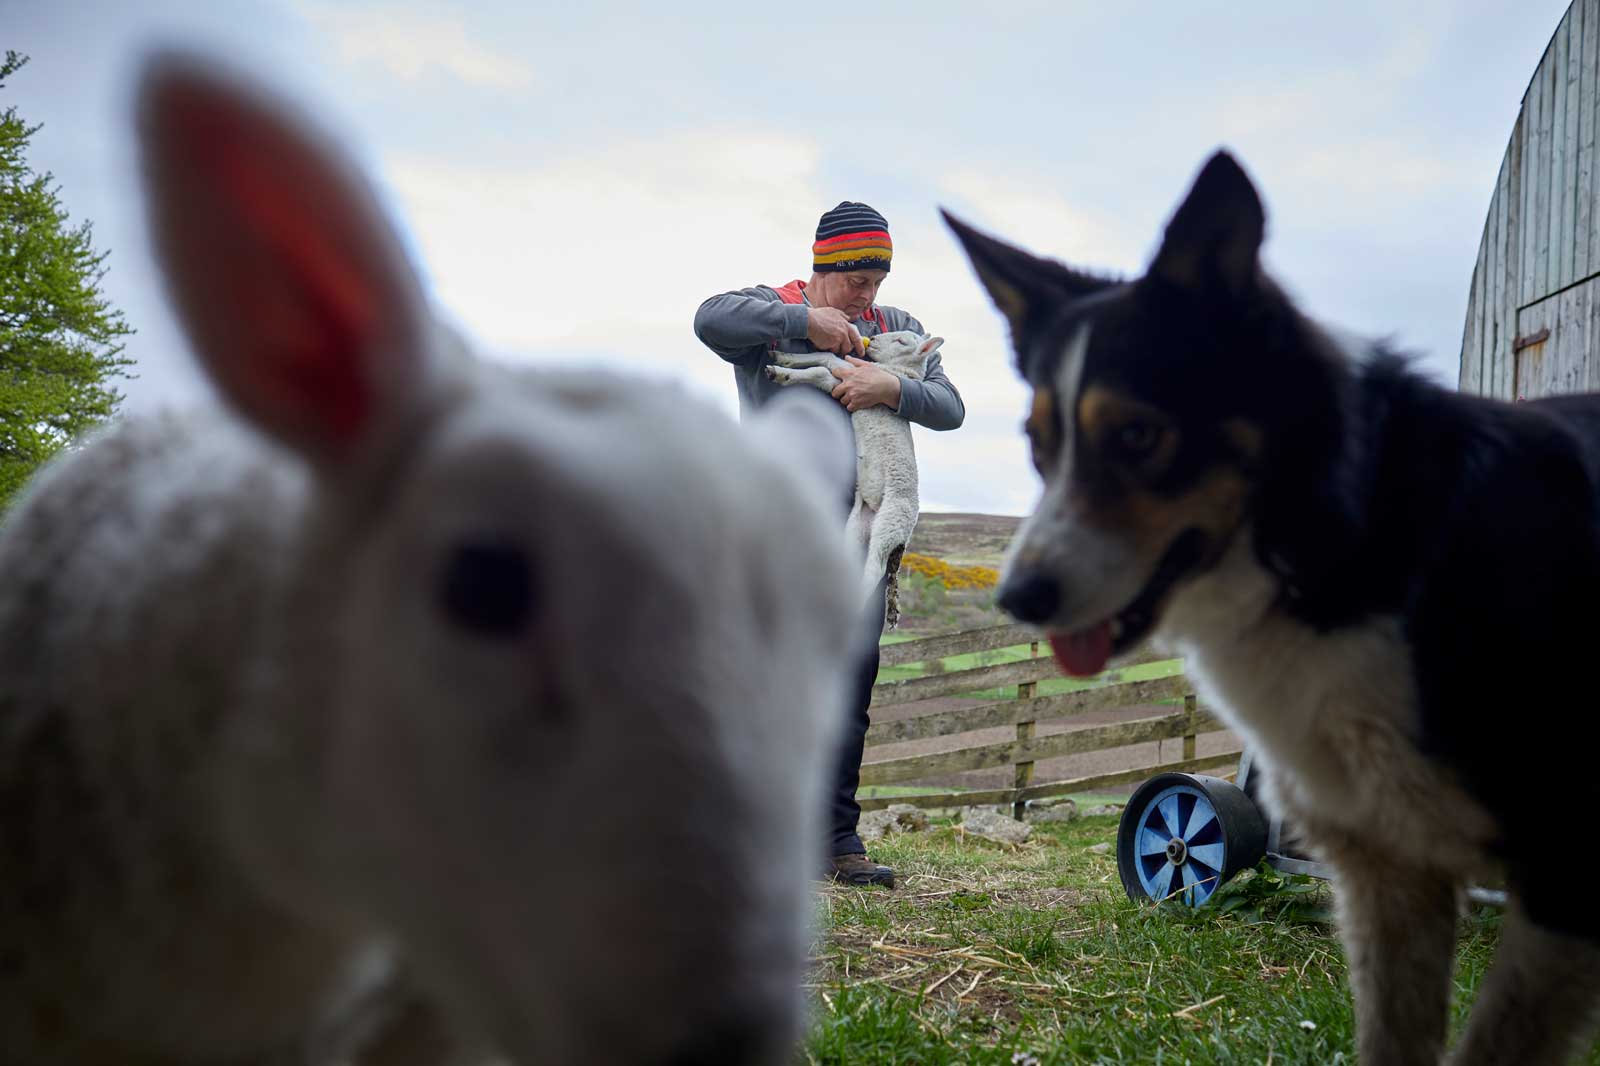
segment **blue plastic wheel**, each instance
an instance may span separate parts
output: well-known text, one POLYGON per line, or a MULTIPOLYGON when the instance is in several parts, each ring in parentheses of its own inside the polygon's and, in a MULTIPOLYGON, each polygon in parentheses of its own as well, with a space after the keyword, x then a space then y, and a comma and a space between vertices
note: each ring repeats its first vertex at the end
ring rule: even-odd
POLYGON ((1171 900, 1193 907, 1203 905, 1221 885, 1239 871, 1254 866, 1265 855, 1266 821, 1249 796, 1227 781, 1200 775, 1169 773, 1154 776, 1137 790, 1124 810, 1119 828, 1118 865, 1125 892, 1136 902, 1160 902, 1171 900))

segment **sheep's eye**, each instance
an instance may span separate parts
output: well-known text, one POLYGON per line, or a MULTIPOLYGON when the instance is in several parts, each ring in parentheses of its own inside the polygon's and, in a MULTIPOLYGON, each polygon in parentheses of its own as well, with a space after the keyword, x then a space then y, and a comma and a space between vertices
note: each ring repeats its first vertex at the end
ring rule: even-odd
POLYGON ((533 614, 535 593, 531 561, 520 546, 494 540, 465 541, 452 549, 445 563, 440 581, 440 605, 449 620, 471 633, 490 638, 509 638, 517 636, 525 630, 533 614))

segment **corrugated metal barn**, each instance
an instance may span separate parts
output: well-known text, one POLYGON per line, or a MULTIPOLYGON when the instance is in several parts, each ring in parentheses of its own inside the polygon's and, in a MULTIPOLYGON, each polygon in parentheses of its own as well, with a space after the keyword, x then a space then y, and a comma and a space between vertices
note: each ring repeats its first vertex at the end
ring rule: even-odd
POLYGON ((1600 176, 1595 160, 1600 74, 1600 0, 1575 0, 1560 22, 1528 86, 1500 168, 1476 261, 1463 337, 1459 379, 1460 389, 1504 399, 1525 399, 1557 392, 1600 391, 1600 212, 1596 205, 1600 176))

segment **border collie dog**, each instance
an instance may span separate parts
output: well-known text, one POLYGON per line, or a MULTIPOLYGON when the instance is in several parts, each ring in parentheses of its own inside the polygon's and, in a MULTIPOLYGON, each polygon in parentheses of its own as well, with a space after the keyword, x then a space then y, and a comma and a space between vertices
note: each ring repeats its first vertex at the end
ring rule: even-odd
POLYGON ((1465 882, 1503 878, 1511 895, 1497 956, 1453 1061, 1470 1064, 1561 1062, 1586 1038, 1600 991, 1600 896, 1585 870, 1587 811, 1600 807, 1592 767, 1600 742, 1588 666, 1600 604, 1600 397, 1558 397, 1515 406, 1451 392, 1422 379, 1392 352, 1345 343, 1307 317, 1260 268, 1265 212, 1248 176, 1222 152, 1203 167, 1144 276, 1124 281, 1091 276, 1000 242, 946 216, 1011 331, 1018 369, 1033 391, 1025 427, 1044 492, 1010 549, 998 600, 1015 617, 1044 628, 1065 671, 1091 675, 1148 637, 1184 655, 1204 697, 1262 758, 1267 800, 1337 872, 1335 887, 1357 1009, 1362 1064, 1438 1063, 1445 1043, 1459 892, 1465 882))

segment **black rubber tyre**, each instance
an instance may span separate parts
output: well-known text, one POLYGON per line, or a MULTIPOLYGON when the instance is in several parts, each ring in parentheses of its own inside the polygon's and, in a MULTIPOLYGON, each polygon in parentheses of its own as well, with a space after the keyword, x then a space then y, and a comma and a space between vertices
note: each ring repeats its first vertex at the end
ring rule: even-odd
POLYGON ((1148 903, 1171 899, 1190 906, 1202 906, 1220 886, 1240 871, 1254 867, 1266 855, 1267 819, 1249 796, 1230 782, 1211 776, 1164 772, 1148 780, 1131 796, 1120 821, 1117 851, 1119 873, 1126 893, 1134 902, 1148 903))

